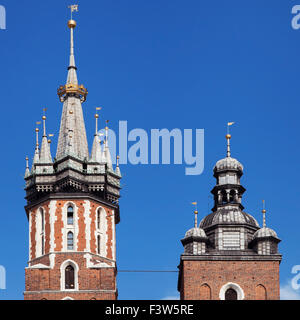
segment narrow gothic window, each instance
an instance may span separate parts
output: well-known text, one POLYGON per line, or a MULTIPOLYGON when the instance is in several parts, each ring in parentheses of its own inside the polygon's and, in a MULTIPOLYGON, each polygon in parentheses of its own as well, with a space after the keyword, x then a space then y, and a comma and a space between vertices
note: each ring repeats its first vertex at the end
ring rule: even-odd
POLYGON ((44 253, 44 222, 45 224, 44 219, 44 212, 41 208, 40 212, 41 222, 41 235, 40 233, 41 239, 41 255, 44 255, 45 251, 44 253))
POLYGON ((97 229, 100 229, 100 209, 98 209, 97 214, 97 229))
POLYGON ((74 289, 75 287, 75 277, 74 270, 73 266, 70 265, 66 267, 65 272, 65 289, 74 289))
POLYGON ((73 225, 74 223, 74 211, 72 206, 69 206, 67 212, 67 224, 69 225, 73 225))
POLYGON ((73 234, 72 232, 68 232, 67 239, 67 244, 68 250, 73 250, 73 234))
POLYGON ((100 254, 100 237, 98 234, 97 239, 97 253, 100 254))
POLYGON ((237 293, 234 289, 230 288, 225 292, 225 300, 237 300, 237 293))

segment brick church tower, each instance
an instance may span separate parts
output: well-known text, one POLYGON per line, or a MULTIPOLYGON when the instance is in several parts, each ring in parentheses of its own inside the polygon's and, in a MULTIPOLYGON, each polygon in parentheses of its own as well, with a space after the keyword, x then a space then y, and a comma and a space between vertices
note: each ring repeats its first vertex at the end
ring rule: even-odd
MULTIPOLYGON (((25 271, 26 285, 24 296, 25 300, 58 299, 88 299, 97 300, 103 299, 110 300, 117 299, 116 276, 117 272, 116 261, 116 225, 120 220, 118 200, 120 193, 120 182, 121 176, 119 164, 114 171, 108 143, 108 127, 103 142, 98 132, 97 122, 99 114, 95 114, 96 122, 96 131, 91 152, 89 155, 82 105, 85 101, 88 93, 84 86, 78 84, 74 55, 73 33, 77 23, 71 19, 68 23, 71 35, 71 47, 70 60, 66 85, 59 87, 58 95, 63 105, 56 156, 52 161, 50 150, 50 141, 46 133, 46 117, 43 115, 43 135, 40 149, 39 140, 39 129, 36 129, 36 146, 31 171, 27 160, 25 177, 26 185, 26 196, 27 204, 25 208, 29 222, 29 259, 28 266, 25 271)), ((77 6, 73 6, 72 11, 76 10, 77 6)))
POLYGON ((227 133, 227 157, 217 162, 214 168, 214 176, 217 182, 211 192, 214 197, 214 206, 211 213, 205 217, 198 227, 197 220, 198 211, 195 211, 195 227, 186 232, 185 237, 181 240, 184 247, 184 252, 180 258, 178 288, 182 300, 276 300, 280 298, 279 275, 279 265, 281 261, 281 256, 278 252, 277 247, 280 241, 275 231, 266 227, 265 218, 266 209, 263 209, 263 225, 261 229, 255 219, 249 214, 245 212, 242 203, 242 196, 245 191, 244 187, 240 184, 240 179, 243 173, 243 166, 239 161, 231 157, 230 150, 230 143, 231 135, 227 133))

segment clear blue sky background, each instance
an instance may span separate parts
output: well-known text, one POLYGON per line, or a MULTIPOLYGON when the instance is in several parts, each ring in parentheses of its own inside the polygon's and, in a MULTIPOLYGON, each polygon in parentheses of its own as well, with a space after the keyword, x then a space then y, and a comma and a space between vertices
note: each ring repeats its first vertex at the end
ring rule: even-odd
MULTIPOLYGON (((183 249, 180 240, 193 223, 191 201, 198 200, 200 217, 207 214, 212 205, 209 195, 215 181, 211 173, 215 162, 225 156, 225 126, 228 121, 235 121, 236 125, 232 129, 232 155, 240 160, 245 168, 242 184, 247 188, 243 201, 246 210, 261 222, 261 199, 267 200, 267 224, 276 230, 281 239, 280 250, 283 255, 281 266, 281 283, 285 288, 292 277, 291 267, 300 263, 299 236, 300 216, 299 188, 300 174, 298 169, 300 153, 299 148, 300 32, 291 28, 291 8, 300 1, 180 0, 134 0, 79 1, 80 13, 75 15, 79 26, 76 30, 76 58, 79 80, 89 88, 88 100, 83 106, 90 147, 94 131, 94 108, 99 105, 103 106, 103 118, 111 119, 111 127, 117 131, 119 120, 127 120, 129 128, 142 128, 148 131, 153 128, 205 128, 205 170, 201 176, 185 176, 184 166, 176 165, 126 165, 121 168, 124 175, 121 205, 121 222, 117 227, 117 252, 119 269, 176 270, 183 249)), ((34 156, 34 123, 40 119, 43 106, 48 108, 48 132, 58 132, 62 106, 56 95, 57 86, 65 83, 69 49, 69 32, 66 26, 69 15, 67 7, 71 2, 62 0, 42 1, 0 0, 7 10, 7 31, 0 30, 0 85, 2 114, 0 120, 1 146, 1 192, 0 263, 7 269, 7 290, 0 290, 0 299, 23 299, 24 271, 28 257, 28 223, 24 209, 24 185, 25 155, 34 156)), ((119 299, 159 299, 177 295, 177 274, 120 274, 118 275, 119 299)), ((55 154, 56 143, 52 144, 52 154, 55 154)))

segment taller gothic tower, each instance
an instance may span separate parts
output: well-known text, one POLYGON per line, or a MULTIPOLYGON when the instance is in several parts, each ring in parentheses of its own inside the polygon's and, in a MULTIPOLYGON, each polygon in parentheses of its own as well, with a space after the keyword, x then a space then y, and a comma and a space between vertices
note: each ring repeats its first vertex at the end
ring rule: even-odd
MULTIPOLYGON (((214 197, 214 206, 211 213, 202 219, 199 226, 195 222, 195 227, 186 232, 185 237, 181 240, 184 247, 184 252, 181 256, 179 270, 178 289, 182 300, 262 300, 269 299, 274 300, 279 299, 279 265, 282 257, 278 252, 277 246, 280 241, 275 231, 266 227, 265 218, 266 209, 263 209, 264 219, 261 229, 254 217, 244 211, 242 200, 245 189, 240 182, 243 171, 243 166, 239 161, 231 157, 230 146, 231 135, 227 134, 227 156, 217 162, 214 168, 214 176, 216 180, 216 185, 211 191, 214 197)), ((199 212, 195 211, 196 217, 199 212)))
POLYGON ((67 23, 71 34, 71 49, 67 80, 66 84, 58 88, 58 95, 63 107, 56 156, 53 161, 50 151, 50 142, 46 133, 46 117, 43 115, 43 135, 40 149, 39 140, 39 129, 36 129, 36 146, 31 171, 27 160, 25 176, 27 204, 25 208, 29 222, 29 260, 26 273, 24 298, 28 300, 37 299, 117 299, 116 276, 117 272, 116 261, 116 225, 120 220, 118 200, 120 195, 120 184, 121 174, 118 164, 114 171, 108 144, 108 127, 104 141, 100 141, 97 128, 98 114, 96 114, 96 129, 91 154, 89 155, 82 105, 87 96, 87 89, 82 85, 78 84, 74 53, 74 46, 73 35, 76 23, 73 19, 67 23))

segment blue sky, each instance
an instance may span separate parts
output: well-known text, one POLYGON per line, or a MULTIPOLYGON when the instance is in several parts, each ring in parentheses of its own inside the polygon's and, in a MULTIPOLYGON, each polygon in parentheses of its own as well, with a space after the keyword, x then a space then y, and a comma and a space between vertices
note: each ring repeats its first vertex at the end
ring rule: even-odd
MULTIPOLYGON (((247 190, 243 199, 245 210, 261 222, 261 199, 267 202, 267 225, 276 230, 281 239, 280 250, 283 255, 281 266, 281 283, 284 290, 298 297, 289 287, 292 266, 300 264, 299 236, 300 216, 299 188, 300 174, 298 169, 299 153, 300 32, 291 28, 291 10, 297 1, 188 0, 162 0, 95 1, 78 1, 81 12, 75 15, 78 25, 75 36, 76 58, 79 79, 89 90, 88 100, 83 107, 90 147, 93 139, 95 106, 103 106, 103 118, 111 120, 110 126, 117 131, 119 120, 127 120, 129 129, 142 128, 148 131, 154 128, 205 129, 205 170, 201 176, 185 176, 184 165, 124 165, 121 169, 124 176, 121 204, 121 222, 117 228, 118 269, 176 270, 183 249, 180 240, 193 223, 191 201, 198 201, 200 218, 207 214, 212 205, 209 195, 215 181, 211 173, 215 162, 226 155, 225 126, 228 121, 235 121, 236 125, 232 128, 232 156, 238 158, 245 167, 242 183, 247 190)), ((34 126, 41 116, 42 108, 48 107, 48 132, 58 133, 62 106, 56 95, 57 86, 65 83, 69 49, 69 32, 66 26, 69 1, 0 0, 7 10, 7 30, 0 30, 0 83, 2 115, 0 119, 2 162, 0 245, 0 264, 7 269, 7 290, 0 290, 0 299, 23 299, 24 271, 28 257, 28 224, 24 208, 24 184, 25 156, 32 158, 34 150, 34 126)), ((118 277, 119 299, 159 299, 177 296, 177 274, 132 274, 120 273, 118 277)), ((51 147, 54 156, 56 143, 51 147)))

